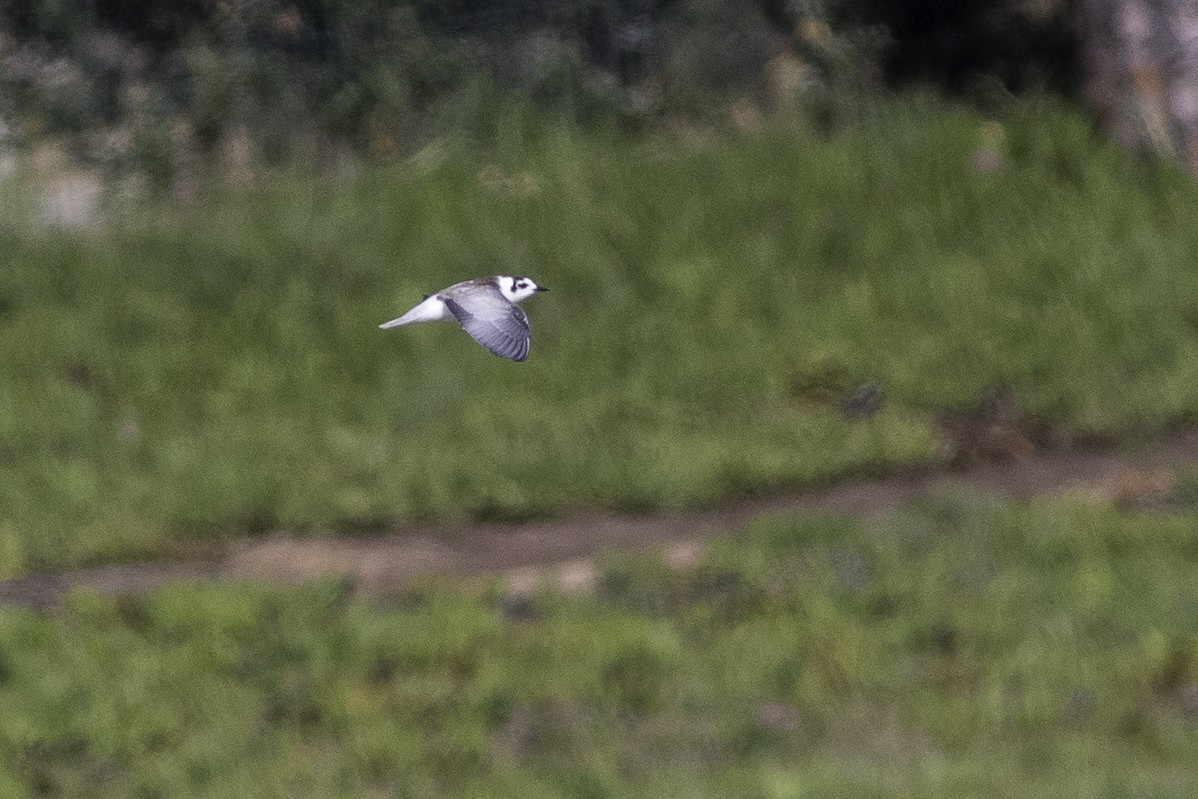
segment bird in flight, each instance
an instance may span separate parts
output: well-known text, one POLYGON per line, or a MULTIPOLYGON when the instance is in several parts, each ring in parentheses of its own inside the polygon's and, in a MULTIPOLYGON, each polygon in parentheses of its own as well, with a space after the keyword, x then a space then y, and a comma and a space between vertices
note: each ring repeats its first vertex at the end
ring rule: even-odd
POLYGON ((423 301, 401 316, 379 325, 382 330, 410 324, 455 319, 476 341, 495 355, 516 361, 526 360, 529 350, 530 328, 526 313, 516 304, 533 294, 547 289, 536 284, 531 278, 515 276, 487 276, 455 284, 425 297, 423 301))

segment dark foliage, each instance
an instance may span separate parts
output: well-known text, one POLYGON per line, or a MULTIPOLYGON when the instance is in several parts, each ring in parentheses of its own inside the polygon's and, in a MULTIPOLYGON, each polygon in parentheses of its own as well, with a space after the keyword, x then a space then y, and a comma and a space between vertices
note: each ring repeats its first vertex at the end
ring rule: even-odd
POLYGON ((1034 82, 1066 88, 1074 82, 1074 42, 1059 3, 1037 17, 999 0, 978 0, 935 7, 868 0, 840 0, 819 6, 782 0, 761 0, 749 6, 729 0, 456 0, 262 0, 17 0, 0 7, 0 120, 19 142, 47 134, 65 137, 72 152, 86 162, 121 169, 132 165, 168 181, 195 158, 240 147, 242 161, 273 162, 301 155, 324 157, 339 150, 384 154, 417 146, 437 134, 481 135, 490 128, 499 97, 519 94, 538 112, 577 122, 633 120, 637 127, 668 119, 723 118, 735 101, 779 101, 770 68, 779 57, 796 66, 781 92, 795 94, 821 112, 883 79, 932 81, 958 91, 989 75, 1011 90, 1034 82))
POLYGON ((969 91, 987 77, 1014 92, 1033 86, 1048 87, 1057 91, 1072 92, 1078 84, 1080 69, 1077 32, 1073 24, 1068 4, 1057 0, 1036 4, 1022 4, 998 0, 964 0, 904 3, 891 0, 861 0, 847 6, 860 15, 859 19, 886 29, 892 43, 884 55, 882 67, 890 82, 926 81, 955 92, 969 91))

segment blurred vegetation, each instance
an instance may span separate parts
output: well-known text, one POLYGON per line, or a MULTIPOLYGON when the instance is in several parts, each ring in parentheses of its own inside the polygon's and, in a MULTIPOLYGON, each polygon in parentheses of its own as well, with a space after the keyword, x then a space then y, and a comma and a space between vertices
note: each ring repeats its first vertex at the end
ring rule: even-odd
POLYGON ((581 506, 634 509, 692 505, 958 456, 938 440, 944 411, 966 411, 1000 389, 1032 444, 1042 435, 1127 437, 1193 418, 1198 407, 1198 274, 1189 266, 1198 247, 1198 190, 1179 172, 1141 166, 1091 136, 1085 120, 1051 105, 1021 108, 998 118, 911 96, 877 111, 872 121, 831 136, 799 127, 719 140, 681 132, 634 141, 538 126, 536 116, 505 118, 489 151, 428 147, 410 159, 339 182, 293 174, 267 186, 213 189, 190 213, 149 205, 98 228, 67 234, 9 222, 0 243, 14 269, 0 272, 0 566, 2 575, 172 550, 197 539, 246 531, 384 529, 405 521, 542 516, 581 506), (530 274, 555 291, 529 302, 533 356, 521 366, 488 356, 453 324, 380 332, 374 327, 437 288, 472 274, 530 274))
POLYGON ((839 518, 770 518, 715 546, 699 565, 675 571, 646 558, 611 558, 602 565, 594 597, 542 592, 515 602, 500 591, 427 586, 385 606, 355 599, 333 583, 296 590, 182 585, 146 598, 106 600, 78 592, 59 616, 0 608, 0 789, 6 797, 401 796, 955 797, 964 795, 1048 797, 1193 796, 1198 789, 1198 556, 1193 515, 1127 515, 1075 496, 1025 506, 999 504, 950 495, 867 526, 839 518))
POLYGON ((450 4, 425 0, 191 0, 16 0, 0 8, 0 146, 59 142, 77 161, 113 175, 140 174, 160 188, 209 176, 298 161, 334 167, 347 156, 409 153, 440 136, 489 141, 498 111, 516 97, 563 121, 600 126, 616 123, 635 129, 723 122, 747 109, 802 113, 828 124, 888 81, 924 80, 992 102, 1006 91, 1039 86, 1068 91, 1074 85, 1072 31, 1062 2, 1013 4, 998 0, 970 0, 934 13, 871 0, 737 3, 730 0, 459 0, 450 4))
POLYGON ((787 48, 786 39, 760 14, 743 14, 725 0, 691 0, 664 17, 655 6, 595 0, 568 2, 427 2, 423 0, 179 3, 145 0, 134 3, 85 3, 27 0, 0 14, 5 30, 0 89, 10 108, 0 110, 18 142, 60 137, 78 159, 116 174, 141 171, 165 186, 215 164, 237 170, 298 161, 328 164, 350 153, 383 156, 410 151, 442 135, 474 141, 490 139, 496 108, 517 95, 561 119, 584 123, 652 119, 671 113, 699 114, 705 103, 733 91, 743 94, 759 83, 766 60, 787 48))

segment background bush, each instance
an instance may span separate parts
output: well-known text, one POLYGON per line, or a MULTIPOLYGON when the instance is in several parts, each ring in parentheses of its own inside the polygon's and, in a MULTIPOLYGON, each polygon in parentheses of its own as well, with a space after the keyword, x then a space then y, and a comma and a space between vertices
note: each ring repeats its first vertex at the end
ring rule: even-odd
POLYGON ((412 149, 438 135, 485 136, 491 129, 499 98, 517 94, 542 112, 579 123, 617 122, 635 127, 730 118, 752 126, 759 105, 790 108, 796 101, 824 121, 835 118, 836 105, 888 79, 932 80, 961 91, 990 74, 999 85, 1020 87, 1037 74, 1068 85, 1072 51, 1061 3, 1038 4, 1036 13, 991 0, 980 0, 929 16, 866 0, 817 3, 764 0, 751 6, 729 0, 457 0, 321 0, 209 1, 17 0, 0 10, 0 119, 18 143, 63 136, 71 153, 85 163, 117 171, 137 168, 164 184, 193 172, 214 155, 232 171, 302 156, 328 162, 348 152, 380 155, 412 149))

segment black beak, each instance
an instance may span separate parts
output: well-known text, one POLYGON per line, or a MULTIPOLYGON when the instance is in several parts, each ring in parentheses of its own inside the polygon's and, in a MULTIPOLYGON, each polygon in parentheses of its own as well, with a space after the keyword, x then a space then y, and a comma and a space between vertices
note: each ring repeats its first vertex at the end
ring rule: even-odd
POLYGON ((538 285, 535 289, 536 292, 550 291, 547 287, 539 286, 538 285))

